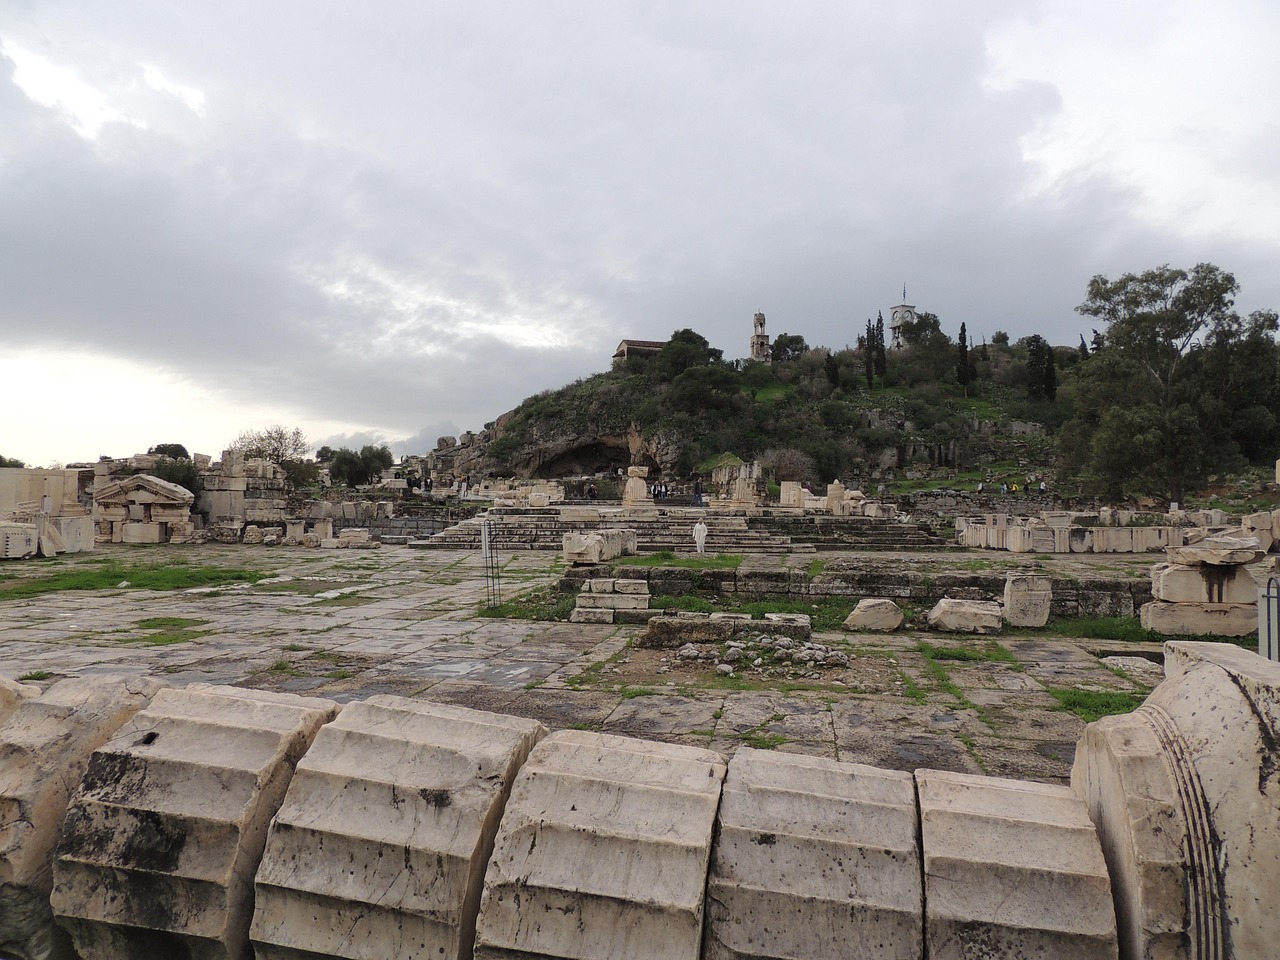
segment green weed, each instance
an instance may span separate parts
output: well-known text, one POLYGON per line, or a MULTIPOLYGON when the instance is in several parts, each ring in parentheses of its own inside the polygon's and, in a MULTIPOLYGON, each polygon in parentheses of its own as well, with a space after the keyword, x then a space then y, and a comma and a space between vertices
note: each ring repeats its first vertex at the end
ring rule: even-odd
POLYGON ((1071 712, 1087 722, 1093 722, 1104 716, 1129 713, 1142 704, 1146 695, 1142 693, 1115 691, 1090 691, 1068 688, 1048 688, 1048 692, 1059 702, 1061 709, 1071 712))

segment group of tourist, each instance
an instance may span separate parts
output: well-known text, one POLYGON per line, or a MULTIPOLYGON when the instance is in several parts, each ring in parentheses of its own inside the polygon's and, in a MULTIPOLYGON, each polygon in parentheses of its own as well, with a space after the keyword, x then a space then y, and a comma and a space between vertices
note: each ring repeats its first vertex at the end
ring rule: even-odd
MULTIPOLYGON (((998 488, 993 483, 989 484, 981 480, 977 485, 977 490, 979 494, 998 491, 1001 495, 1018 495, 1020 492, 1028 496, 1033 490, 1037 489, 1035 485, 1035 478, 1028 476, 1024 485, 1021 487, 1016 479, 1011 482, 1003 479, 998 488)), ((1038 492, 1044 495, 1047 491, 1047 486, 1044 479, 1040 479, 1038 485, 1038 492)))

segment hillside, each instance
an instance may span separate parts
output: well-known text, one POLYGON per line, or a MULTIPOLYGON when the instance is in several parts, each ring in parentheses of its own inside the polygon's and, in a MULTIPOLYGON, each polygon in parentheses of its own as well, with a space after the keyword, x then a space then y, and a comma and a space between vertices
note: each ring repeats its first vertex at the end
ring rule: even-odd
MULTIPOLYGON (((834 351, 823 347, 810 348, 800 337, 779 336, 770 362, 727 361, 695 331, 679 330, 659 354, 617 360, 612 370, 533 396, 489 426, 489 442, 476 449, 484 470, 501 476, 548 477, 589 474, 634 463, 648 465, 667 477, 687 477, 727 451, 743 459, 764 459, 790 478, 824 481, 837 477, 875 481, 887 471, 922 463, 964 470, 983 464, 1032 460, 1043 468, 1052 462, 1055 430, 1071 415, 1070 390, 1057 390, 1055 400, 1027 400, 1028 344, 1002 342, 972 351, 972 380, 967 389, 958 383, 956 345, 921 339, 886 354, 885 374, 868 376, 863 348, 834 351)), ((1073 348, 1057 348, 1057 368, 1069 369, 1080 357, 1073 348)))

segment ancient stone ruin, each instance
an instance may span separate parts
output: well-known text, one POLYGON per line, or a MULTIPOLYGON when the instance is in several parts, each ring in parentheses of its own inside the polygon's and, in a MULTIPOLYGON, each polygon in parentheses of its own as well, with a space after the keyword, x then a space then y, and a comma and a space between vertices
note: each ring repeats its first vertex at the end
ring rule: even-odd
POLYGON ((141 678, 70 678, 43 691, 0 678, 0 955, 26 960, 122 960, 434 957, 694 960, 701 957, 1060 958, 1075 960, 1197 960, 1271 957, 1280 938, 1280 913, 1274 907, 1280 875, 1280 666, 1232 646, 1171 641, 1165 648, 1165 679, 1137 711, 1090 724, 1077 749, 1071 788, 934 770, 898 771, 741 747, 731 760, 711 750, 570 730, 549 733, 537 722, 391 696, 350 703, 205 684, 170 689, 141 678))

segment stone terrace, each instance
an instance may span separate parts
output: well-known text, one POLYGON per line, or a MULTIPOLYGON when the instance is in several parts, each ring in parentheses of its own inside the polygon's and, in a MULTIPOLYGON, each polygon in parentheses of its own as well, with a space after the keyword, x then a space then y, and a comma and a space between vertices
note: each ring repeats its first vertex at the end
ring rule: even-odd
MULTIPOLYGON (((1014 656, 1012 661, 947 662, 945 681, 918 648, 922 640, 981 651, 987 641, 911 632, 886 635, 815 632, 815 638, 849 653, 849 667, 790 681, 730 679, 678 661, 672 652, 632 647, 643 626, 553 623, 480 618, 486 590, 478 552, 391 547, 361 552, 209 545, 200 547, 111 547, 50 562, 16 562, 0 567, 0 672, 14 678, 46 670, 43 687, 66 675, 149 674, 174 684, 205 682, 300 693, 345 702, 384 693, 480 708, 539 720, 553 728, 590 729, 732 752, 741 744, 909 770, 921 767, 1066 782, 1083 722, 1060 708, 1048 688, 1144 693, 1159 677, 1158 665, 1138 658, 1117 673, 1093 655, 1088 644, 1013 634, 997 639, 1014 656), (24 600, 4 600, 5 583, 107 561, 126 563, 184 562, 256 569, 293 578, 276 583, 175 593, 122 589, 55 593, 24 600), (167 645, 150 618, 185 618, 200 636, 167 645)), ((559 559, 542 551, 503 552, 503 596, 558 581, 559 559)), ((1111 558, 1071 557, 1071 572, 1141 575, 1145 565, 1111 558)), ((806 570, 813 556, 752 555, 745 570, 806 570)), ((935 563, 987 563, 987 558, 957 553, 935 563)), ((876 563, 910 559, 881 553, 876 563)))

